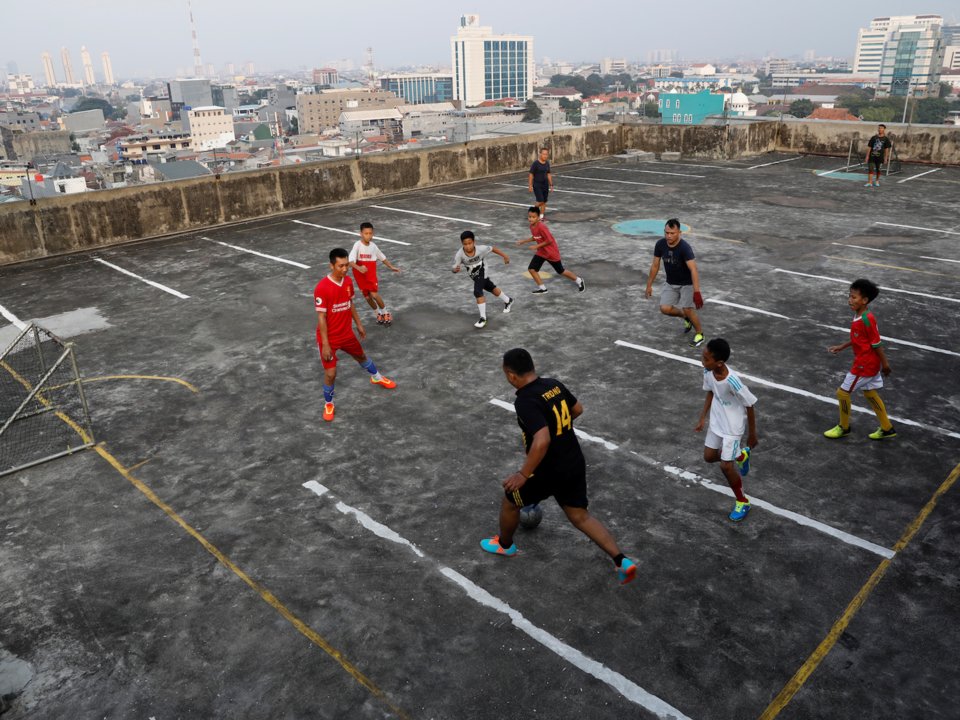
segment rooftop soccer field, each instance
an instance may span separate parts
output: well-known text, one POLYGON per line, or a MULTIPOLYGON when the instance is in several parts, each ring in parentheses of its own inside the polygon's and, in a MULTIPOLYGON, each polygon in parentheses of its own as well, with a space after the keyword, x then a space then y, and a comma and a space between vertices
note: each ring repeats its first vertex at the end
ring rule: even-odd
POLYGON ((526 268, 526 173, 480 180, 136 244, 0 268, 0 345, 5 347, 31 319, 75 344, 98 446, 0 478, 1 664, 20 685, 6 718, 314 718, 953 718, 960 686, 957 672, 960 502, 953 484, 960 455, 960 270, 959 169, 907 165, 873 189, 852 181, 836 158, 772 155, 729 162, 602 161, 557 167, 547 217, 567 266, 586 280, 586 291, 551 275, 545 296, 534 296, 526 268), (620 587, 608 559, 547 501, 541 527, 516 535, 521 554, 511 560, 484 554, 478 541, 496 532, 501 480, 522 462, 522 446, 500 360, 505 349, 529 348, 541 374, 562 379, 586 408, 576 424, 587 461, 591 509, 639 566, 637 581, 620 587), (740 525, 726 519, 734 501, 718 468, 702 462, 703 436, 693 432, 702 404, 700 349, 643 294, 654 243, 669 217, 679 218, 696 253, 706 305, 701 312, 705 335, 730 341, 731 364, 757 396, 758 444, 744 488, 755 508, 740 525), (340 354, 335 422, 324 423, 312 293, 333 247, 351 247, 362 220, 375 224, 377 245, 402 272, 380 271, 380 290, 395 318, 384 328, 358 297, 367 353, 398 386, 393 392, 370 386, 366 372, 340 354), (877 421, 861 396, 855 396, 851 437, 829 442, 821 433, 837 423, 835 391, 853 356, 826 353, 848 332, 847 286, 865 276, 883 288, 873 304, 893 372, 882 393, 899 435, 886 443, 867 440, 877 421), (511 256, 487 261, 493 279, 517 300, 510 314, 488 299, 489 323, 480 330, 469 278, 449 272, 463 229, 511 256))

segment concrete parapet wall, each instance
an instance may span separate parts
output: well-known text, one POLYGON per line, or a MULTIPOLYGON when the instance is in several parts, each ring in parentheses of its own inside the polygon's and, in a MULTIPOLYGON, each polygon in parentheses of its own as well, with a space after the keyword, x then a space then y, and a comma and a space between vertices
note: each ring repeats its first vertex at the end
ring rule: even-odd
MULTIPOLYGON (((756 121, 723 126, 605 125, 474 141, 465 143, 290 166, 142 186, 38 199, 35 205, 23 202, 0 204, 0 264, 195 230, 319 206, 526 170, 541 146, 550 147, 552 163, 559 165, 610 156, 632 149, 657 153, 678 152, 685 158, 728 159, 776 151, 829 154, 846 157, 852 138, 864 143, 875 130, 875 123, 756 121)), ((888 128, 901 160, 960 165, 960 129, 946 126, 898 126, 891 123, 888 128)))

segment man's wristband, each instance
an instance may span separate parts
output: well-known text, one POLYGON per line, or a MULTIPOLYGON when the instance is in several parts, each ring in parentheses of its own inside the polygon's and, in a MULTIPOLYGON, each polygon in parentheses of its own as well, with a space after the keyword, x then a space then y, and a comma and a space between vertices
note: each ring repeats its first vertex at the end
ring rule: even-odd
POLYGON ((518 470, 517 473, 521 475, 525 480, 529 480, 530 476, 531 475, 525 475, 522 470, 518 470))

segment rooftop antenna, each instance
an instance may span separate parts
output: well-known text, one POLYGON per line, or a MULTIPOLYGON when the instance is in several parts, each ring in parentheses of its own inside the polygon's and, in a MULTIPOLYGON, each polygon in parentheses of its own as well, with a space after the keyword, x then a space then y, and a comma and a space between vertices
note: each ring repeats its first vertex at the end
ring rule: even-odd
POLYGON ((371 88, 375 86, 373 47, 366 47, 366 65, 368 80, 368 84, 371 88))
POLYGON ((196 77, 203 77, 204 73, 201 58, 199 45, 194 18, 192 12, 192 1, 188 0, 188 9, 190 20, 192 39, 194 62, 194 73, 196 77))

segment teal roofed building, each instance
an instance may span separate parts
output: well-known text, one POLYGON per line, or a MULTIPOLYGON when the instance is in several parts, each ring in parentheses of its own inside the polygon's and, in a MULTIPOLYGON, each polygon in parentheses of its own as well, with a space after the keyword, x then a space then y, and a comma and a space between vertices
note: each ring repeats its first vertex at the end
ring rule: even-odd
POLYGON ((723 113, 725 100, 724 95, 712 93, 706 89, 698 93, 660 93, 658 103, 662 124, 694 125, 703 123, 706 117, 710 115, 719 115, 723 113))

